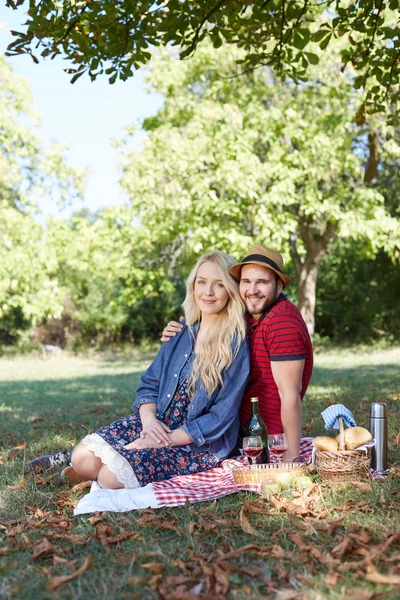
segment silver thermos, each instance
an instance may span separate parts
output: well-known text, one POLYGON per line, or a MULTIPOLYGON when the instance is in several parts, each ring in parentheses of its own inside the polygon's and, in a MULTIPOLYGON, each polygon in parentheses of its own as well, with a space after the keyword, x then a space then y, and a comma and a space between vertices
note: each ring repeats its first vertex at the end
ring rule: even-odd
POLYGON ((375 402, 370 405, 370 432, 374 440, 375 438, 375 445, 371 449, 371 468, 381 473, 385 473, 388 468, 388 409, 386 403, 375 402))

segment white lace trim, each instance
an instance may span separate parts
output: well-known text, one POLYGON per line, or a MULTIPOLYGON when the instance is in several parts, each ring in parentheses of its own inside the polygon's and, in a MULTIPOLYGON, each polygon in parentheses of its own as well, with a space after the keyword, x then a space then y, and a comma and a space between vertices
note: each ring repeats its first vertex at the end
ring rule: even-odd
POLYGON ((95 433, 93 433, 86 436, 82 441, 95 455, 96 457, 100 458, 110 471, 116 475, 118 481, 126 488, 136 488, 140 487, 135 474, 130 464, 126 458, 121 455, 99 435, 95 433))

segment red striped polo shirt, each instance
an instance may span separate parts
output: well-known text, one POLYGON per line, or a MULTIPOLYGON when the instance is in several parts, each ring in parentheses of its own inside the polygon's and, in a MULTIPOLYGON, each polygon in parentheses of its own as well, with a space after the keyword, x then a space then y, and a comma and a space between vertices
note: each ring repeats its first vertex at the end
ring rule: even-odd
POLYGON ((283 432, 281 417, 281 403, 277 387, 273 378, 271 367, 271 361, 281 361, 305 359, 302 381, 301 400, 303 398, 311 378, 313 365, 313 353, 311 339, 304 320, 298 308, 281 293, 275 304, 264 313, 257 321, 250 315, 246 316, 248 323, 248 333, 251 351, 251 361, 250 380, 247 386, 243 400, 240 413, 241 427, 247 428, 251 415, 251 397, 258 397, 260 414, 267 427, 269 433, 278 433, 283 432))

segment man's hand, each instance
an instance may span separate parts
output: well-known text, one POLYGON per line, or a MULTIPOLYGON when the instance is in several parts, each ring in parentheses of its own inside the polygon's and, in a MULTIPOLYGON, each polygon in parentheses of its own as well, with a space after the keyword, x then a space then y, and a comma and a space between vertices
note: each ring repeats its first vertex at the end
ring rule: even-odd
POLYGON ((181 323, 184 319, 183 315, 180 318, 180 322, 173 321, 169 322, 165 328, 162 333, 162 337, 160 338, 161 342, 169 342, 171 337, 175 337, 177 333, 181 332, 183 328, 183 324, 181 323))
POLYGON ((171 441, 168 435, 171 431, 168 426, 161 421, 157 419, 155 415, 144 415, 141 417, 142 423, 142 431, 139 438, 149 438, 155 442, 160 445, 167 446, 171 445, 171 441))
POLYGON ((161 448, 167 446, 163 442, 159 443, 155 442, 154 440, 147 436, 146 437, 140 438, 124 446, 124 449, 129 450, 140 450, 157 448, 161 448))

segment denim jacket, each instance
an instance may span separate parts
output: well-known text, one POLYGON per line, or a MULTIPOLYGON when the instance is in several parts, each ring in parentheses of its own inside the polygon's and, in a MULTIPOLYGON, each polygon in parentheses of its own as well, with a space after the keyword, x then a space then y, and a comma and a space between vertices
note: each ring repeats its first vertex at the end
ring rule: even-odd
MULTIPOLYGON (((249 378, 250 366, 250 360, 248 343, 246 339, 241 345, 237 354, 231 364, 222 374, 224 385, 219 385, 210 397, 202 385, 198 383, 189 405, 186 424, 181 427, 192 439, 194 443, 182 447, 189 451, 194 450, 208 451, 223 459, 229 455, 236 443, 239 426, 239 411, 245 388, 249 378)), ((136 394, 136 400, 132 407, 135 414, 139 414, 139 407, 145 403, 155 403, 157 407, 157 414, 161 416, 165 412, 173 398, 177 388, 180 373, 187 361, 195 342, 193 334, 185 325, 182 332, 162 345, 154 361, 142 376, 136 394)))

